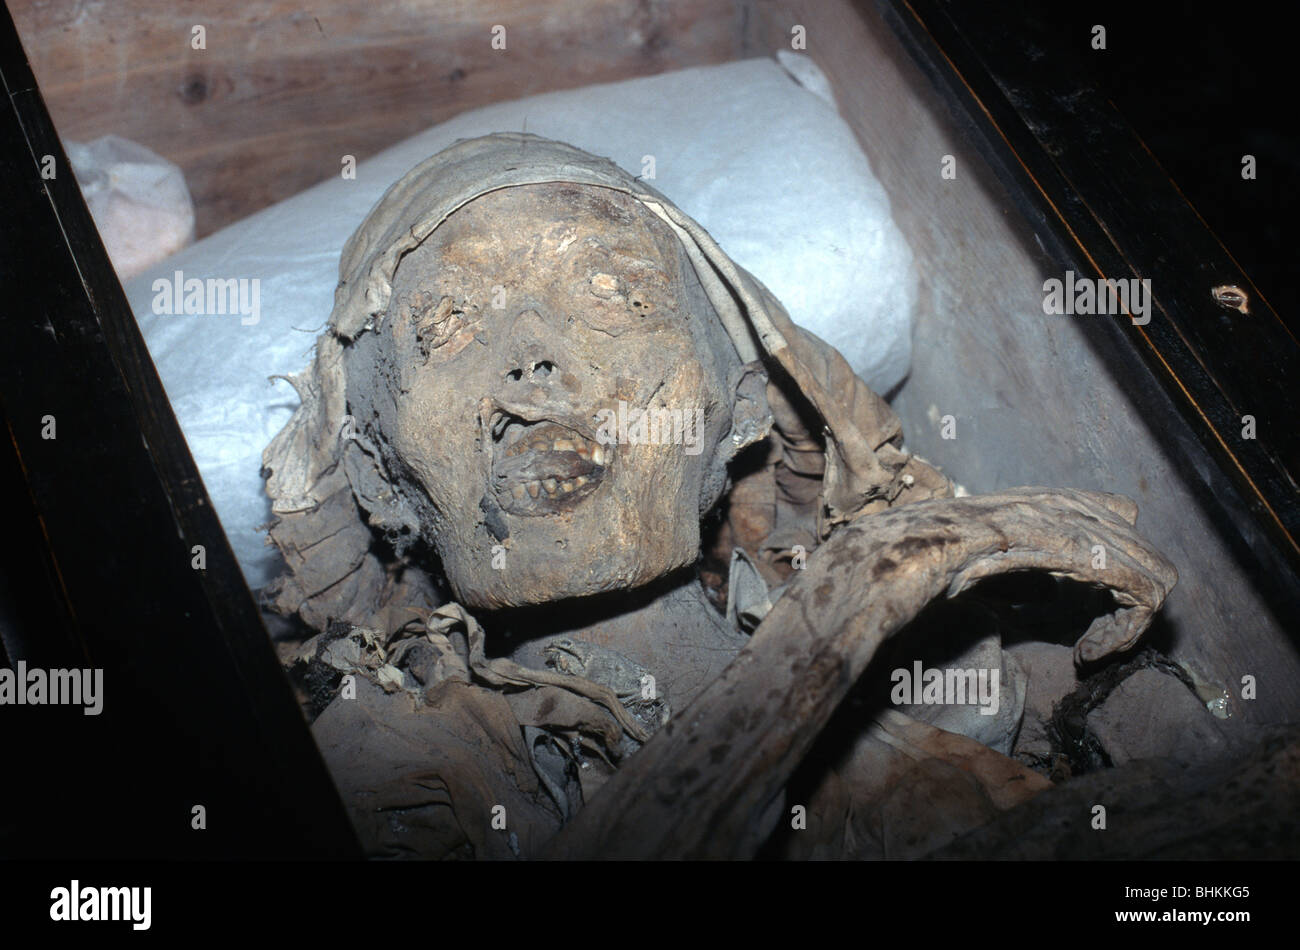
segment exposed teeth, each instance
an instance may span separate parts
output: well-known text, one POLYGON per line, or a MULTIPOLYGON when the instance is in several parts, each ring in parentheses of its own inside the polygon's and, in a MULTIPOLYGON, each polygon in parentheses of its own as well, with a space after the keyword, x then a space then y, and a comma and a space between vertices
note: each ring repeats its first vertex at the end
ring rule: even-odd
POLYGON ((539 481, 529 481, 511 486, 511 493, 515 500, 523 501, 526 495, 535 500, 540 497, 543 487, 549 496, 559 493, 570 493, 595 480, 586 475, 568 479, 560 479, 550 478, 539 481))
POLYGON ((539 423, 536 431, 519 431, 516 425, 529 425, 503 416, 492 423, 493 434, 506 446, 496 446, 511 461, 498 467, 494 461, 494 478, 499 479, 498 490, 501 504, 511 513, 530 516, 566 510, 597 487, 604 473, 597 466, 605 466, 612 458, 613 450, 556 423, 539 423), (546 459, 548 454, 558 457, 546 459))
POLYGON ((597 464, 602 464, 607 454, 600 446, 594 446, 581 439, 564 439, 548 440, 518 441, 507 450, 507 455, 516 456, 529 451, 542 452, 575 452, 585 459, 590 459, 597 464))

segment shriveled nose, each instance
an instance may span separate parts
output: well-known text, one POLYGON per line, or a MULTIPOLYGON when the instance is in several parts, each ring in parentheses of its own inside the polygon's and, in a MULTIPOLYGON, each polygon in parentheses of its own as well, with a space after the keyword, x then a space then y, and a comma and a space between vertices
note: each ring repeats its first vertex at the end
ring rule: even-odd
POLYGON ((554 357, 554 328, 549 328, 536 310, 528 309, 519 314, 512 329, 514 344, 506 375, 507 381, 543 383, 560 368, 554 357))
POLYGON ((506 374, 507 379, 514 382, 525 381, 541 382, 558 368, 553 361, 545 359, 534 360, 530 359, 513 361, 518 364, 512 367, 506 374))

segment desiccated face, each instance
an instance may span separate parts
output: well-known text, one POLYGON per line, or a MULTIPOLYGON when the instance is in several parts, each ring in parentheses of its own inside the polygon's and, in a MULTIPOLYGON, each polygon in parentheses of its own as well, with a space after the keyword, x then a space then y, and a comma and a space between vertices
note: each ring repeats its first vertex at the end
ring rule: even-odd
POLYGON ((349 369, 349 403, 382 447, 389 475, 412 512, 417 531, 436 548, 457 599, 473 607, 516 606, 639 586, 696 560, 701 510, 716 501, 722 468, 734 452, 730 433, 739 359, 716 325, 694 272, 670 229, 636 200, 615 190, 555 183, 507 188, 481 196, 454 213, 395 269, 390 307, 379 333, 362 334, 352 363, 371 361, 369 374, 349 369))

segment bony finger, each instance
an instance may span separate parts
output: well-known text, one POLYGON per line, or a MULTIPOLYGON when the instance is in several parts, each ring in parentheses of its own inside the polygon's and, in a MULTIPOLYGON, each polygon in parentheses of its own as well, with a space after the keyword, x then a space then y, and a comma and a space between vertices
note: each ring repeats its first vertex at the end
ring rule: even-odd
POLYGON ((1136 524, 1138 509, 1137 503, 1126 496, 1119 494, 1095 491, 1080 491, 1079 494, 1122 519, 1126 523, 1131 526, 1136 524))
POLYGON ((1081 665, 1094 662, 1111 654, 1131 648, 1150 624, 1155 612, 1153 608, 1143 604, 1120 609, 1096 618, 1085 633, 1075 644, 1074 653, 1075 663, 1081 665))

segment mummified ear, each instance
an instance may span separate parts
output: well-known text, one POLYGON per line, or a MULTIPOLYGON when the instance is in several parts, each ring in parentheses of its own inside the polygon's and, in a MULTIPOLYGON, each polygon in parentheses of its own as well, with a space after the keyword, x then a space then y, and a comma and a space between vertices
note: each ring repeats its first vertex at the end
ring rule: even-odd
POLYGON ((403 536, 414 537, 418 532, 418 522, 412 509, 396 489, 393 481, 386 471, 377 448, 362 432, 351 430, 346 425, 341 435, 341 461, 355 498, 363 510, 368 513, 368 523, 393 539, 403 536))
POLYGON ((705 514, 719 501, 728 483, 728 464, 744 448, 766 437, 772 428, 773 420, 766 398, 767 375, 761 363, 755 361, 739 367, 733 374, 734 397, 730 433, 724 434, 705 477, 700 503, 700 515, 705 514))
POLYGON ((732 457, 746 447, 764 438, 770 433, 773 423, 773 418, 767 399, 768 374, 759 360, 742 365, 735 387, 735 396, 731 432, 731 453, 732 457))

